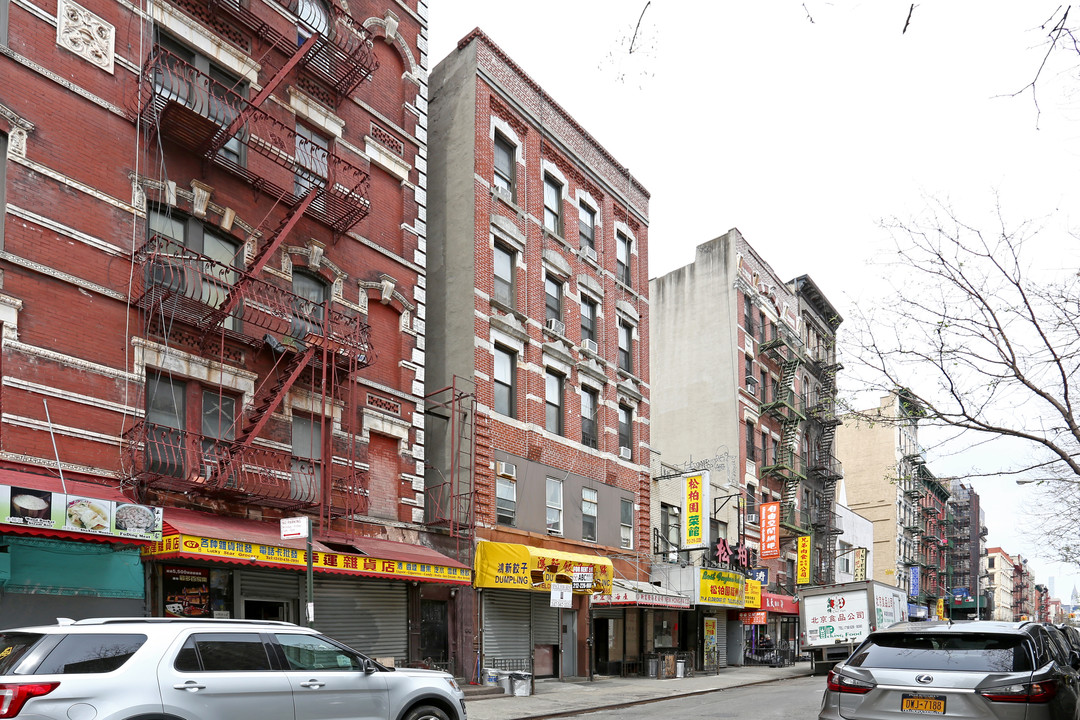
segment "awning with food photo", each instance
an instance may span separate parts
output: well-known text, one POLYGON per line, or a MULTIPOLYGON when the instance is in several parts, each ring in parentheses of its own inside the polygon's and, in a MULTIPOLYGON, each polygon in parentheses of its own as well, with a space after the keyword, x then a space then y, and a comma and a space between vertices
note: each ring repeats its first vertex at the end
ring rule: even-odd
POLYGON ((692 603, 690 598, 675 591, 645 582, 618 578, 612 580, 612 588, 609 594, 594 594, 591 602, 593 606, 616 606, 639 607, 673 609, 689 609, 692 603))
POLYGON ((613 571, 613 562, 606 557, 567 552, 518 544, 480 541, 477 546, 475 564, 475 585, 479 587, 539 591, 550 591, 552 583, 572 585, 574 594, 611 594, 613 571))

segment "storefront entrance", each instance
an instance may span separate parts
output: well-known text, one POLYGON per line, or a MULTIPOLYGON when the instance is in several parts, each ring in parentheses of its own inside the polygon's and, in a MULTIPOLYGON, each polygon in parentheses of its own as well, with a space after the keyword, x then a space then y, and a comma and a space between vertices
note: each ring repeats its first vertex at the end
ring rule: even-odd
POLYGON ((564 678, 577 676, 577 611, 565 609, 561 613, 561 620, 562 628, 561 632, 562 664, 562 672, 564 678))
POLYGON ((247 619, 294 622, 291 616, 291 602, 280 600, 263 600, 243 599, 243 617, 247 619))
POLYGON ((420 641, 420 652, 422 660, 426 663, 439 664, 438 667, 447 662, 448 635, 448 621, 447 602, 440 600, 421 600, 420 606, 421 616, 420 641))

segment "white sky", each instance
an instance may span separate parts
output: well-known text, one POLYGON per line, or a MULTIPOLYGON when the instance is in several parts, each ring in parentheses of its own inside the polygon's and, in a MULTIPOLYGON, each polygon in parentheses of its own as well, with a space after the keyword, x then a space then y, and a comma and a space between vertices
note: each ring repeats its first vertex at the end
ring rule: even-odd
MULTIPOLYGON (((1036 0, 918 2, 906 33, 902 33, 911 3, 889 0, 653 1, 644 13, 632 56, 625 51, 646 0, 547 0, 543 3, 496 0, 431 0, 429 26, 431 69, 474 27, 480 27, 650 191, 650 275, 656 277, 694 261, 694 248, 736 226, 784 280, 809 273, 843 316, 851 318, 855 301, 873 295, 884 268, 870 266, 893 246, 878 221, 920 215, 929 196, 948 201, 968 223, 989 226, 996 196, 1008 221, 1036 220, 1057 243, 1076 243, 1062 229, 1080 225, 1068 198, 1080 193, 1080 63, 1063 56, 1042 71, 1038 115, 1030 93, 1009 97, 1032 80, 1045 52, 1042 25, 1060 5, 1036 0)), ((1016 513, 1028 491, 1008 481, 975 482, 987 510, 990 543, 1028 556, 1040 583, 1055 575, 1056 594, 1066 600, 1080 572, 1042 560, 1036 545, 1017 531, 1016 513)), ((940 476, 967 472, 964 460, 931 458, 930 468, 940 476)))

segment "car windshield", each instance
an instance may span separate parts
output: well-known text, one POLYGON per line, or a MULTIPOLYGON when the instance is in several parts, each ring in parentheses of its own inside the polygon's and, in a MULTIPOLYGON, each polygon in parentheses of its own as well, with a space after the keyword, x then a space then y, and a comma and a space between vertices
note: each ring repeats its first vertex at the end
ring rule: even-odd
POLYGON ((862 667, 937 671, 1002 672, 1027 672, 1034 669, 1022 636, 969 633, 962 634, 906 633, 874 635, 866 641, 846 663, 851 666, 862 667))
POLYGON ((0 676, 13 674, 13 671, 27 652, 43 637, 39 634, 15 632, 0 633, 0 676))

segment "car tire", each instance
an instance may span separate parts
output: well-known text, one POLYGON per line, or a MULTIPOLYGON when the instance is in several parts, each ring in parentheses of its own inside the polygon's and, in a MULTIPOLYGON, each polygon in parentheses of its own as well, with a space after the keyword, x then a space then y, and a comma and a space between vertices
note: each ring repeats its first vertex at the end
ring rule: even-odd
POLYGON ((422 705, 414 708, 404 716, 403 720, 449 720, 447 714, 441 709, 432 705, 422 705))

